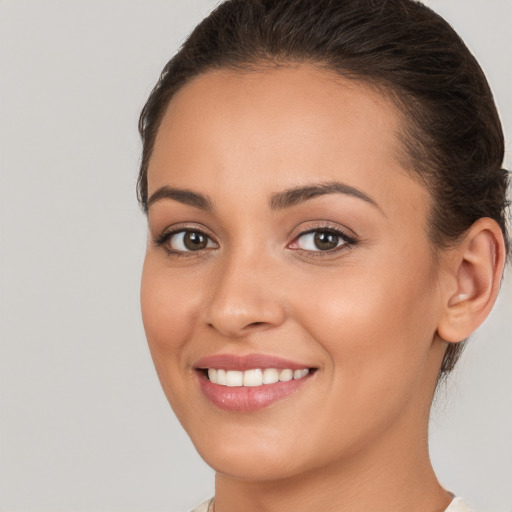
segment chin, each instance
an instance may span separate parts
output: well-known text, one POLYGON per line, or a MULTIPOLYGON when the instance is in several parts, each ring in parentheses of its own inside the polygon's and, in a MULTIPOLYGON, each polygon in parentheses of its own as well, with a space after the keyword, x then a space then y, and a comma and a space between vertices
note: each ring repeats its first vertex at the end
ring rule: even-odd
POLYGON ((347 432, 340 432, 335 446, 329 442, 327 448, 317 441, 332 437, 332 432, 328 433, 319 425, 307 425, 307 421, 299 425, 294 420, 284 428, 282 424, 271 426, 262 422, 243 422, 248 419, 247 415, 241 422, 234 421, 222 424, 218 423, 212 430, 206 430, 200 425, 197 429, 185 427, 198 453, 208 465, 218 473, 234 479, 257 482, 276 481, 294 478, 330 464, 333 460, 338 461, 350 456, 356 446, 364 443, 363 439, 356 439, 347 432))
POLYGON ((242 449, 224 446, 213 450, 197 450, 208 465, 218 473, 234 479, 258 482, 284 480, 296 476, 305 470, 304 466, 306 461, 298 460, 296 454, 280 452, 270 449, 266 450, 260 446, 250 446, 244 445, 242 449))

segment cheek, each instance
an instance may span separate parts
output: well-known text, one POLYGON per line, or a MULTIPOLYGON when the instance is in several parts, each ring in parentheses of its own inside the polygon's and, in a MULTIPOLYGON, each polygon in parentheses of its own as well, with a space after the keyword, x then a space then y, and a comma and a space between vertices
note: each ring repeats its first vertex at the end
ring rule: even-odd
POLYGON ((326 376, 329 381, 326 385, 324 396, 324 410, 330 411, 327 417, 319 416, 317 421, 309 424, 310 432, 331 439, 333 450, 336 443, 342 443, 346 449, 355 449, 383 431, 405 411, 421 411, 424 397, 428 395, 429 355, 435 328, 435 285, 427 275, 405 274, 398 267, 385 277, 376 269, 364 273, 347 270, 312 283, 297 285, 294 314, 312 340, 326 355, 326 376), (304 304, 315 304, 314 308, 304 306, 304 304))
POLYGON ((197 282, 184 272, 177 272, 163 264, 160 255, 147 253, 144 264, 141 283, 141 308, 144 327, 148 344, 154 365, 163 390, 173 410, 180 421, 186 423, 189 410, 190 385, 195 376, 188 366, 191 361, 187 342, 191 339, 194 328, 198 321, 197 304, 201 302, 197 290, 201 290, 200 286, 194 286, 197 282))
POLYGON ((181 286, 179 282, 180 278, 163 267, 154 255, 147 254, 144 264, 141 285, 141 303, 142 317, 147 340, 155 366, 161 380, 165 377, 165 373, 173 374, 165 370, 171 365, 179 365, 183 361, 182 357, 177 357, 181 354, 195 320, 192 305, 195 300, 192 286, 181 286))
POLYGON ((382 387, 410 385, 420 374, 429 352, 437 323, 436 316, 436 282, 428 260, 420 262, 397 259, 395 254, 394 258, 387 261, 383 258, 363 267, 340 269, 310 283, 295 280, 299 287, 296 291, 295 315, 312 337, 328 354, 332 365, 338 370, 334 372, 335 378, 351 379, 354 385, 382 387), (303 305, 312 303, 316 305, 314 310, 303 305), (422 268, 423 272, 417 272, 416 268, 422 268))

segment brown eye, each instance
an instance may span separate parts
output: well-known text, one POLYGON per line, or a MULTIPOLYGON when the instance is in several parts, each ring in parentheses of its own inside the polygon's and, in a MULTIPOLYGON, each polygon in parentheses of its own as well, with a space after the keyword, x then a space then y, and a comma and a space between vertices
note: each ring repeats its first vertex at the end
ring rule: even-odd
POLYGON ((297 237, 290 248, 303 250, 313 252, 322 252, 331 251, 342 247, 346 245, 354 245, 356 241, 342 232, 331 229, 318 229, 306 232, 297 237))
POLYGON ((168 239, 168 245, 170 250, 174 252, 184 252, 199 251, 204 249, 217 247, 216 245, 208 236, 201 232, 189 230, 182 230, 171 235, 168 239))
POLYGON ((206 248, 207 244, 207 237, 200 233, 194 232, 186 232, 183 238, 183 241, 186 248, 193 251, 202 249, 206 248))
POLYGON ((319 231, 314 233, 314 243, 316 247, 320 250, 328 250, 333 249, 337 247, 339 242, 339 236, 335 234, 328 232, 319 231))

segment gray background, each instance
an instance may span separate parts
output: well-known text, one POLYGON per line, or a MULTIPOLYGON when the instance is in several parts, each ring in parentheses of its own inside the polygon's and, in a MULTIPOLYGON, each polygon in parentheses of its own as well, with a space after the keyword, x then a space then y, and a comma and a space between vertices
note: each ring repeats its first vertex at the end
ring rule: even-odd
MULTIPOLYGON (((193 26, 217 3, 207 0, 0 0, 0 477, 0 508, 3 512, 34 511, 185 511, 213 492, 213 475, 198 456, 173 416, 160 389, 145 342, 139 311, 138 287, 145 242, 145 222, 133 196, 140 148, 136 128, 138 114, 161 68, 193 26)), ((474 337, 456 374, 440 393, 432 421, 431 445, 434 464, 443 483, 482 512, 512 512, 512 342, 512 288, 510 274, 493 314, 474 337)), ((450 20, 482 63, 493 88, 507 134, 507 167, 511 168, 512 100, 509 90, 512 79, 512 0, 429 0, 429 4, 450 20)))

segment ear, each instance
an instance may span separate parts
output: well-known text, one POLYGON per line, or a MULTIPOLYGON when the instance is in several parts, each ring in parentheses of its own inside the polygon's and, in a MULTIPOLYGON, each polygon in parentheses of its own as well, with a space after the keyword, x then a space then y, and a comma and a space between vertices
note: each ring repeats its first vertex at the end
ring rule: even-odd
POLYGON ((489 218, 481 218, 473 224, 464 237, 463 241, 453 250, 447 252, 447 264, 443 265, 442 288, 443 299, 442 308, 437 331, 441 338, 449 342, 459 342, 471 335, 483 322, 491 311, 499 291, 505 260, 505 245, 502 232, 497 222, 489 218))

